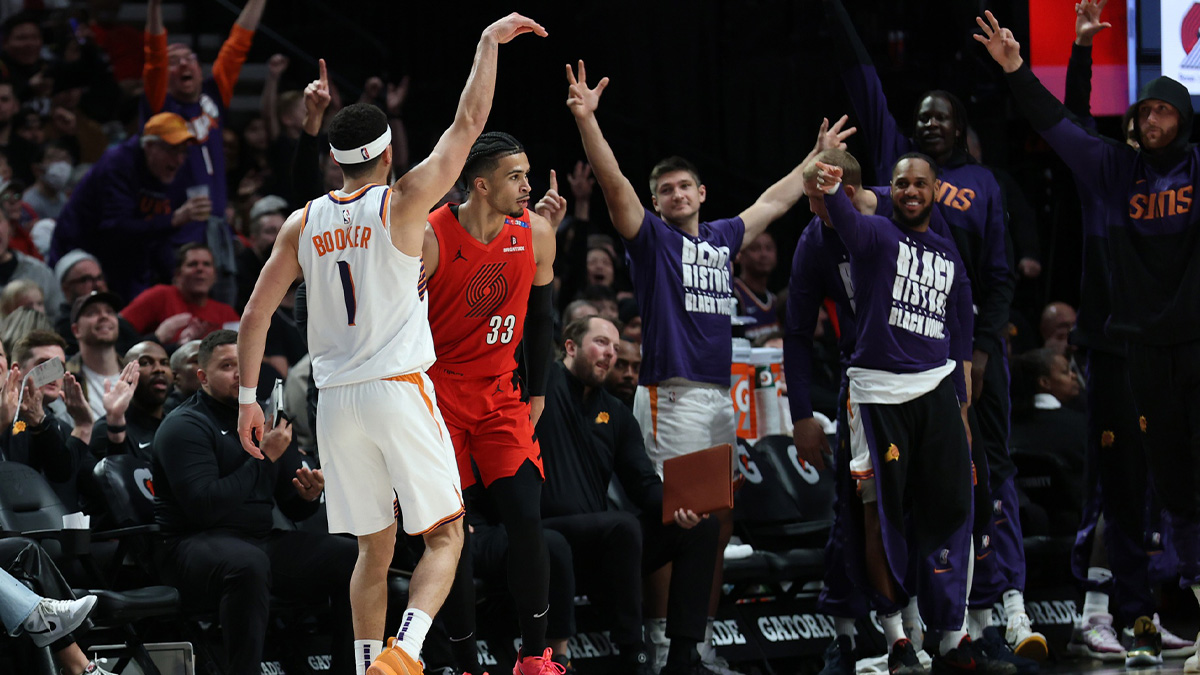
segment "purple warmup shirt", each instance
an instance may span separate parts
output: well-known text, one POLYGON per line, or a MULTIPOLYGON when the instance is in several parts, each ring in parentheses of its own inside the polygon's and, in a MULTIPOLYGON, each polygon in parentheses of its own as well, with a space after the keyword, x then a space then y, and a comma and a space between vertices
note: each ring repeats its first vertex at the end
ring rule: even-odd
MULTIPOLYGON (((227 113, 216 81, 210 76, 203 80, 201 98, 195 102, 183 102, 168 94, 161 112, 173 112, 183 117, 200 143, 189 147, 187 161, 169 188, 173 204, 181 204, 187 199, 186 190, 192 186, 207 185, 212 203, 212 214, 224 218, 227 200, 226 169, 222 132, 227 113)), ((206 223, 195 221, 176 228, 171 240, 172 245, 177 246, 192 242, 204 242, 207 238, 206 223)), ((144 95, 140 107, 142 125, 152 114, 144 95)))
POLYGON ((732 293, 732 259, 739 253, 746 227, 740 217, 699 223, 699 237, 690 237, 647 209, 642 225, 635 237, 625 242, 643 327, 643 360, 639 381, 643 385, 653 385, 673 377, 729 387, 732 356, 731 316, 736 312, 736 301, 732 293))
MULTIPOLYGON (((832 300, 836 309, 839 331, 838 345, 843 369, 850 364, 856 345, 856 329, 854 290, 851 279, 850 256, 839 236, 818 217, 814 217, 802 233, 794 253, 789 284, 784 345, 785 370, 789 384, 789 402, 793 421, 813 417, 809 392, 812 375, 812 346, 819 310, 825 299, 832 300)), ((865 187, 877 195, 876 215, 890 214, 892 210, 890 186, 865 187)), ((949 227, 936 207, 931 214, 929 230, 951 241, 949 227)), ((965 325, 961 319, 952 328, 952 336, 970 336, 972 316, 968 315, 965 325)), ((965 396, 965 380, 963 389, 956 393, 965 396)), ((956 374, 956 385, 961 376, 956 374)))
MULTIPOLYGON (((850 362, 852 366, 901 373, 923 372, 943 366, 949 358, 959 362, 971 359, 970 323, 962 317, 973 315, 969 284, 963 264, 953 241, 930 230, 924 232, 912 231, 882 216, 863 216, 856 211, 842 188, 824 198, 831 222, 850 255, 852 286, 855 290, 855 312, 857 323, 857 343, 850 362)), ((955 381, 961 376, 956 368, 955 381)))

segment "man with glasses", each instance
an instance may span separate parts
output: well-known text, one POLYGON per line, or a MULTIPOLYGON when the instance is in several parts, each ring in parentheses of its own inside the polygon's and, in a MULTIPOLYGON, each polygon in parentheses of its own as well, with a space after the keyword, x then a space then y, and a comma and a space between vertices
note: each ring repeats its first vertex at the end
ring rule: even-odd
POLYGON ((212 207, 208 197, 172 197, 170 189, 186 161, 189 144, 197 141, 184 119, 175 113, 160 113, 146 121, 142 134, 108 150, 78 184, 61 214, 54 232, 49 259, 54 264, 75 248, 93 255, 106 273, 108 288, 123 298, 131 298, 160 280, 173 277, 173 253, 170 240, 180 227, 199 218, 207 219, 212 207))
MULTIPOLYGON (((68 356, 75 354, 79 350, 78 343, 73 334, 70 322, 71 309, 76 299, 89 295, 93 292, 107 292, 109 289, 99 261, 95 256, 80 249, 75 249, 64 255, 59 259, 53 270, 62 292, 63 301, 58 309, 58 318, 54 326, 56 332, 65 339, 68 345, 66 351, 68 356)), ((116 347, 118 353, 125 353, 134 345, 141 341, 141 336, 127 320, 118 315, 118 331, 116 347)))

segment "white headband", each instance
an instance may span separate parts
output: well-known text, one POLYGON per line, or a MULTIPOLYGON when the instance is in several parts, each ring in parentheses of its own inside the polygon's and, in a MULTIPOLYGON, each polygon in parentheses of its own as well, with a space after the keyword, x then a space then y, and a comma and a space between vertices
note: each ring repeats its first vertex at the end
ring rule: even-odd
POLYGON ((389 125, 380 136, 373 141, 363 146, 348 150, 339 150, 331 145, 331 155, 338 164, 354 164, 366 162, 380 155, 391 142, 392 138, 392 133, 389 125))

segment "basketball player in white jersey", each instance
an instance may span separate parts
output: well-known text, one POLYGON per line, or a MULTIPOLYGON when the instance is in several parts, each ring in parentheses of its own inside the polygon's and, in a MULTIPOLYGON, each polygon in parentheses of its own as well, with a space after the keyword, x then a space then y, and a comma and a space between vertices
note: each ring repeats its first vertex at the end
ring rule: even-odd
MULTIPOLYGON (((453 122, 427 159, 388 188, 386 184, 392 164, 391 134, 384 113, 372 105, 356 104, 339 111, 329 126, 330 153, 343 171, 344 188, 313 201, 287 218, 244 312, 238 344, 241 383, 257 384, 270 319, 291 283, 302 272, 308 287, 310 349, 315 382, 321 390, 317 429, 325 482, 330 531, 356 534, 360 552, 350 587, 358 674, 407 675, 424 672, 418 656, 429 625, 449 592, 462 546, 462 502, 453 448, 425 371, 436 359, 428 322, 428 304, 421 253, 427 215, 458 178, 474 140, 482 133, 493 99, 498 47, 525 32, 547 35, 538 23, 515 13, 489 26, 481 36, 471 73, 453 122), (383 650, 388 570, 397 536, 392 497, 398 499, 406 533, 423 535, 427 548, 412 576, 410 600, 397 637, 383 650)), ((255 387, 241 387, 238 433, 247 452, 262 459, 256 444, 264 433, 264 416, 255 399, 255 387)))

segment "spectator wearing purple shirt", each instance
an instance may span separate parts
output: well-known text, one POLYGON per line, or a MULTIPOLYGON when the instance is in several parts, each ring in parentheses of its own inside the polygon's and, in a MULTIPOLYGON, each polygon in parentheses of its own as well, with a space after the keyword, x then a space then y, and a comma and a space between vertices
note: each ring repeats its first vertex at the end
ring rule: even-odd
MULTIPOLYGON (((731 317, 736 309, 732 289, 732 261, 744 243, 754 240, 771 223, 789 210, 803 194, 802 163, 764 192, 751 206, 733 218, 702 222, 698 213, 707 193, 694 166, 677 156, 660 162, 650 174, 653 212, 643 206, 632 183, 625 177, 594 115, 608 78, 589 89, 582 60, 577 74, 568 66, 569 96, 567 104, 575 118, 589 163, 605 197, 613 224, 625 242, 643 325, 643 361, 634 411, 645 437, 647 451, 660 473, 663 460, 737 440, 729 388, 732 353, 731 317)), ((713 616, 720 598, 721 563, 719 559, 709 614, 713 616)), ((717 515, 722 521, 722 549, 733 531, 730 512, 717 515)), ((701 647, 705 664, 715 664, 715 653, 704 642, 701 647)), ((852 131, 841 132, 842 119, 830 131, 840 139, 852 131)))
POLYGON ((769 278, 777 266, 777 248, 773 235, 764 231, 742 249, 736 260, 740 267, 740 273, 733 281, 733 289, 738 305, 738 314, 755 318, 756 323, 746 326, 745 337, 751 341, 779 330, 780 326, 778 313, 779 299, 768 287, 769 278))
POLYGON ((183 225, 200 216, 207 218, 209 209, 208 201, 172 199, 170 191, 195 139, 182 117, 174 113, 160 113, 146 121, 142 134, 108 150, 76 186, 60 216, 52 240, 50 258, 53 263, 76 248, 95 256, 105 271, 109 288, 122 297, 131 298, 163 278, 170 277, 174 255, 169 240, 183 225))
MULTIPOLYGON (((848 251, 857 325, 856 343, 848 368, 852 475, 857 479, 864 504, 876 504, 886 568, 869 570, 877 608, 893 605, 892 616, 914 593, 909 581, 919 578, 921 615, 930 628, 945 631, 935 658, 934 670, 960 668, 987 658, 975 648, 965 630, 967 574, 971 555, 972 474, 966 418, 971 342, 960 321, 972 313, 969 281, 953 241, 929 229, 937 186, 934 161, 917 154, 902 157, 892 172, 892 218, 860 215, 841 186, 842 169, 817 162, 804 173, 815 181, 809 188, 810 199, 822 200, 829 222, 848 251), (869 463, 853 451, 865 446, 869 463), (911 515, 912 533, 906 537, 906 515, 911 515), (957 408, 963 425, 950 421, 957 408), (910 559, 919 567, 913 574, 907 569, 910 559)), ((884 627, 891 654, 889 668, 919 667, 914 650, 898 621, 884 627)))

